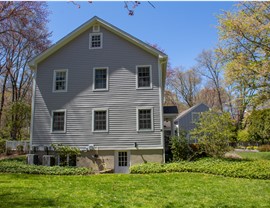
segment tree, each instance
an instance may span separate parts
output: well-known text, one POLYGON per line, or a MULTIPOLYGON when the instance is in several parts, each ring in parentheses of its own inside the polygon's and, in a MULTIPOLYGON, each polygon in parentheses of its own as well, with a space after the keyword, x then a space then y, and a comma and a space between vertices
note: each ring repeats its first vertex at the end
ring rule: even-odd
POLYGON ((183 101, 189 107, 191 107, 196 104, 197 98, 198 93, 201 80, 199 76, 194 69, 189 69, 191 70, 184 71, 183 68, 176 68, 171 71, 169 76, 167 76, 167 80, 168 84, 169 85, 172 92, 176 94, 180 101, 183 101))
POLYGON ((223 108, 224 102, 222 95, 222 90, 224 89, 222 86, 222 74, 223 60, 223 56, 220 54, 211 50, 203 50, 201 54, 197 57, 197 65, 196 70, 203 76, 209 80, 212 84, 216 94, 217 95, 213 97, 217 97, 218 101, 218 108, 219 108, 221 112, 223 112, 223 108))
POLYGON ((228 143, 235 138, 235 128, 232 120, 229 113, 220 113, 209 111, 201 114, 199 121, 195 129, 190 132, 192 139, 197 139, 199 144, 208 155, 215 157, 222 157, 228 151, 229 147, 228 143))
POLYGON ((218 17, 219 23, 218 27, 219 31, 220 44, 221 44, 220 50, 228 60, 226 66, 226 78, 232 82, 237 83, 244 89, 250 91, 254 90, 254 93, 250 93, 253 99, 253 105, 257 105, 270 98, 270 41, 270 2, 243 2, 238 4, 238 10, 235 12, 225 12, 218 17))
POLYGON ((270 141, 270 109, 264 109, 262 110, 256 110, 252 112, 250 116, 248 116, 247 121, 247 126, 248 132, 251 138, 256 141, 260 141, 264 144, 266 141, 270 141))
POLYGON ((30 105, 31 91, 33 72, 28 68, 27 63, 29 61, 35 56, 49 47, 50 43, 49 38, 50 34, 46 28, 46 24, 48 21, 48 17, 47 4, 43 2, 0 2, 0 49, 1 47, 0 56, 0 70, 2 88, 1 89, 1 97, 0 114, 1 128, 7 128, 7 124, 15 126, 10 129, 10 134, 13 139, 16 139, 20 132, 13 132, 16 130, 21 131, 15 124, 19 117, 21 116, 19 111, 13 111, 12 106, 21 104, 30 105), (11 117, 7 114, 5 118, 9 118, 13 122, 7 121, 3 122, 2 111, 3 113, 4 108, 11 108, 6 110, 6 114, 12 111, 11 117))

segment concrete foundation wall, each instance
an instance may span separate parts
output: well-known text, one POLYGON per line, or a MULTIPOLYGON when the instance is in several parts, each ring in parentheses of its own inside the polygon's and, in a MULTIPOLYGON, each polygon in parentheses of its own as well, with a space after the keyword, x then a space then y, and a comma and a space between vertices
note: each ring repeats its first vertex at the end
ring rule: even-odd
MULTIPOLYGON (((97 153, 96 151, 82 152, 80 156, 77 159, 77 166, 80 167, 85 167, 92 168, 93 170, 97 172, 102 171, 106 169, 110 169, 114 170, 115 169, 114 164, 115 166, 115 151, 111 150, 101 150, 97 153)), ((130 165, 133 165, 148 162, 153 162, 162 163, 163 161, 163 154, 162 156, 163 151, 161 150, 131 150, 130 153, 130 165)))
MULTIPOLYGON (((100 150, 98 151, 94 150, 90 150, 92 151, 85 152, 81 152, 81 156, 77 156, 77 166, 80 167, 84 167, 91 168, 96 172, 98 172, 106 170, 110 170, 114 171, 115 167, 115 151, 113 150, 100 150)), ((150 162, 162 163, 163 161, 163 150, 159 149, 161 150, 130 150, 130 166, 143 163, 150 162)), ((42 164, 42 158, 46 153, 47 152, 41 151, 39 151, 34 154, 38 154, 39 164, 42 164)), ((48 153, 50 155, 55 155, 56 157, 56 165, 57 163, 57 157, 55 153, 56 152, 50 151, 48 153)), ((122 150, 120 151, 124 151, 126 150, 122 150)))

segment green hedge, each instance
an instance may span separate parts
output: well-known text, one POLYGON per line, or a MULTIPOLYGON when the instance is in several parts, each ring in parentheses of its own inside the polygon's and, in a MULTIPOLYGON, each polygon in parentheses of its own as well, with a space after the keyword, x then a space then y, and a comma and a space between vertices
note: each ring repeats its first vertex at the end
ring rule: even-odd
POLYGON ((44 166, 30 165, 26 164, 26 158, 24 157, 19 157, 21 158, 0 160, 0 172, 5 173, 20 173, 33 174, 54 175, 86 175, 91 174, 93 173, 91 169, 85 168, 72 167, 68 167, 52 166, 53 167, 44 166))
POLYGON ((136 174, 160 173, 171 172, 192 172, 212 174, 238 178, 261 179, 270 179, 270 161, 265 160, 243 161, 230 160, 218 159, 206 158, 208 159, 201 159, 197 161, 191 162, 187 162, 185 161, 181 162, 164 164, 150 163, 143 164, 132 166, 130 169, 131 173, 136 174))

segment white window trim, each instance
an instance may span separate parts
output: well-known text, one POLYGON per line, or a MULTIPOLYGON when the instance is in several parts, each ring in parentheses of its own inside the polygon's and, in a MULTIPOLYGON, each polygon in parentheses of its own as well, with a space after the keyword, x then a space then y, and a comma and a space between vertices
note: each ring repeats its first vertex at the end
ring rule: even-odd
POLYGON ((136 126, 137 132, 149 132, 154 131, 154 126, 153 111, 154 113, 153 109, 155 109, 151 106, 147 106, 143 107, 136 107, 136 126), (151 129, 139 129, 139 110, 151 110, 151 129))
POLYGON ((109 67, 94 67, 93 70, 93 91, 108 91, 109 89, 109 85, 108 87, 109 83, 109 67), (98 69, 106 69, 106 88, 99 89, 95 89, 95 76, 96 70, 100 70, 98 69))
POLYGON ((53 80, 53 88, 52 92, 55 93, 63 92, 67 92, 68 86, 68 69, 56 69, 55 71, 54 69, 53 80), (65 90, 55 90, 56 84, 55 86, 56 82, 56 73, 59 72, 66 72, 66 85, 65 90))
POLYGON ((52 110, 51 113, 52 111, 51 116, 51 133, 57 133, 55 134, 60 133, 66 133, 66 122, 67 118, 66 120, 67 115, 66 111, 67 113, 66 109, 60 109, 58 110, 52 110), (53 131, 53 117, 55 112, 63 112, 65 113, 64 120, 64 130, 62 131, 53 131))
POLYGON ((102 132, 100 133, 104 132, 108 132, 109 118, 109 114, 108 116, 109 109, 107 108, 93 108, 92 111, 92 132, 102 132), (96 111, 106 111, 106 130, 94 130, 94 121, 95 123, 94 116, 95 118, 94 114, 96 111))
POLYGON ((200 112, 192 112, 191 115, 191 122, 193 123, 197 123, 199 121, 194 121, 194 117, 192 116, 197 115, 199 115, 199 119, 201 114, 200 112))
POLYGON ((136 65, 136 89, 140 90, 143 89, 152 89, 152 66, 150 65, 136 65), (141 67, 149 67, 150 69, 150 87, 139 87, 138 84, 138 68, 141 67))
POLYGON ((89 36, 89 48, 90 50, 95 49, 102 49, 103 47, 103 33, 90 33, 89 36), (92 47, 91 40, 92 42, 92 36, 96 36, 94 35, 100 35, 100 40, 101 42, 100 47, 92 47))

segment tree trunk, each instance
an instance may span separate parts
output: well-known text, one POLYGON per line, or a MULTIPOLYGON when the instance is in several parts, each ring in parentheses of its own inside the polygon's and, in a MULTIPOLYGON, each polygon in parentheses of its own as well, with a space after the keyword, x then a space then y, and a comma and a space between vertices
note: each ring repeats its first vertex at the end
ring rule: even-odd
POLYGON ((6 84, 8 77, 8 71, 7 71, 3 82, 2 89, 1 101, 0 110, 0 128, 2 125, 2 114, 4 106, 5 100, 5 98, 6 84))

